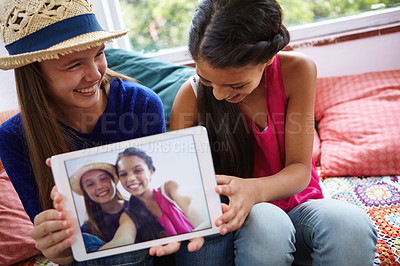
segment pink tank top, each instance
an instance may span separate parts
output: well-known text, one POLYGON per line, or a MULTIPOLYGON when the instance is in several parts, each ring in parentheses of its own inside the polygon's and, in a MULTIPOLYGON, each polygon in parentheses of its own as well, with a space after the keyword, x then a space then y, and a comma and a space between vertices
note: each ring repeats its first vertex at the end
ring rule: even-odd
POLYGON ((154 198, 161 210, 162 214, 161 216, 157 218, 160 223, 166 230, 169 236, 185 233, 191 232, 194 228, 188 219, 180 208, 170 200, 164 196, 160 189, 154 189, 153 192, 154 198))
MULTIPOLYGON (((287 103, 281 73, 279 59, 277 54, 273 63, 265 69, 266 83, 265 92, 268 120, 268 126, 264 131, 260 132, 259 128, 246 115, 246 120, 249 127, 252 131, 255 138, 253 145, 255 152, 253 177, 259 177, 272 175, 283 169, 285 165, 285 118, 287 103)), ((286 212, 290 211, 291 209, 309 199, 315 199, 324 198, 319 183, 319 179, 313 160, 312 165, 312 174, 310 184, 301 192, 290 197, 269 202, 278 206, 286 212)))

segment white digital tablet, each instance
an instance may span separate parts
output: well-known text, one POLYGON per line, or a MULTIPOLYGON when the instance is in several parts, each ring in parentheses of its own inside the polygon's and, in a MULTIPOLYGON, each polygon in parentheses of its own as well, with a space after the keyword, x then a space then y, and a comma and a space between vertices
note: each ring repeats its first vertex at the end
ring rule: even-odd
POLYGON ((118 254, 165 244, 219 233, 219 229, 215 225, 215 220, 222 215, 220 197, 215 191, 216 183, 215 175, 207 133, 205 127, 195 127, 91 148, 53 156, 51 160, 52 171, 58 191, 63 197, 63 206, 67 216, 71 220, 74 231, 72 238, 72 252, 75 259, 81 261, 118 254))

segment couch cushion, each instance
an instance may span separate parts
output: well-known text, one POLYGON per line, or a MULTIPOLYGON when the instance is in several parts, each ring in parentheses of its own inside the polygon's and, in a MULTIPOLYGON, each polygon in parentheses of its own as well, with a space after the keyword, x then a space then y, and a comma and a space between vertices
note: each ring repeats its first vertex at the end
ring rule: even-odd
POLYGON ((31 238, 30 233, 33 227, 33 225, 23 208, 22 204, 14 188, 5 171, 3 169, 0 173, 0 254, 0 265, 10 265, 16 263, 40 253, 35 247, 35 241, 31 238))
POLYGON ((153 90, 159 95, 163 103, 165 112, 167 129, 169 128, 170 114, 175 96, 181 85, 195 72, 194 68, 186 66, 181 66, 171 63, 146 56, 132 51, 128 51, 120 49, 107 49, 105 52, 109 68, 120 73, 131 77, 153 90))
POLYGON ((317 89, 315 105, 315 116, 318 123, 318 127, 321 144, 321 157, 322 175, 327 176, 372 176, 400 174, 400 70, 367 73, 337 77, 322 78, 317 81, 317 89))

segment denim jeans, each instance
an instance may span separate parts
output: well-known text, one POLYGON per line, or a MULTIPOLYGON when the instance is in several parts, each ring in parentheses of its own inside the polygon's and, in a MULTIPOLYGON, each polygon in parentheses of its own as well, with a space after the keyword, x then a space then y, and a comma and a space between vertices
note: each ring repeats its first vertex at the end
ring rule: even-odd
POLYGON ((184 241, 181 245, 180 249, 175 255, 176 266, 206 266, 210 265, 215 266, 227 266, 234 265, 234 254, 233 237, 233 233, 229 233, 224 235, 215 235, 209 236, 205 238, 205 242, 201 249, 197 251, 193 252, 187 251, 187 245, 188 241, 184 241))
POLYGON ((355 205, 336 200, 325 199, 307 201, 292 209, 288 214, 274 205, 267 203, 262 203, 254 205, 243 226, 234 233, 235 257, 236 266, 249 265, 292 265, 292 263, 299 265, 319 265, 328 266, 332 265, 351 266, 362 266, 373 265, 376 250, 377 234, 370 219, 363 210, 355 205))
MULTIPOLYGON (((188 241, 182 242, 180 250, 175 255, 174 259, 177 266, 202 266, 206 265, 221 266, 233 265, 233 233, 229 233, 223 236, 219 235, 206 236, 204 245, 199 251, 193 252, 187 251, 187 247, 188 241)), ((142 266, 153 265, 153 258, 148 253, 148 249, 144 249, 127 253, 80 262, 75 261, 72 265, 81 265, 85 266, 96 265, 133 265, 142 266)), ((171 258, 161 257, 156 259, 158 265, 170 265, 171 262, 171 258)))
POLYGON ((72 265, 80 265, 84 266, 99 265, 124 265, 149 266, 153 265, 153 258, 149 254, 148 248, 142 250, 134 251, 106 257, 85 261, 80 262, 76 261, 73 262, 72 265))

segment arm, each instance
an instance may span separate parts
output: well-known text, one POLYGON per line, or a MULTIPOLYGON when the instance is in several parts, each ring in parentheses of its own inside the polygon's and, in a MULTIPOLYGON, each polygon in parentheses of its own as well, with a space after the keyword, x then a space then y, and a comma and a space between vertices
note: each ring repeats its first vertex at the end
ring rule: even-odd
POLYGON ((179 186, 177 182, 173 181, 169 181, 164 184, 166 195, 171 198, 181 208, 185 215, 189 220, 190 222, 195 228, 204 222, 207 218, 198 211, 199 209, 197 205, 195 200, 194 200, 189 196, 185 195, 179 190, 179 186))
POLYGON ((107 243, 100 248, 100 250, 103 250, 115 247, 117 247, 129 244, 135 243, 136 235, 137 232, 136 227, 134 223, 130 217, 124 212, 121 216, 119 221, 120 225, 115 234, 112 240, 107 243))
POLYGON ((285 198, 291 196, 300 192, 307 187, 310 181, 311 171, 311 161, 313 137, 313 110, 316 81, 316 66, 311 60, 304 56, 293 53, 282 53, 280 56, 281 70, 287 99, 287 107, 285 125, 285 167, 277 173, 271 176, 256 178, 244 179, 227 176, 218 176, 217 181, 219 185, 216 192, 228 196, 230 200, 229 210, 216 220, 217 225, 222 225, 221 230, 222 233, 235 230, 240 228, 251 209, 253 205, 260 202, 269 201, 285 198))
POLYGON ((197 100, 192 87, 189 81, 186 81, 181 87, 176 96, 173 105, 171 112, 170 129, 171 131, 190 127, 198 125, 197 116, 198 118, 197 104, 197 100))
POLYGON ((24 208, 30 219, 33 222, 36 215, 40 213, 42 209, 39 199, 37 190, 37 186, 35 178, 28 153, 28 148, 23 135, 22 122, 19 114, 5 122, 0 127, 0 158, 9 177, 24 207, 24 208))

